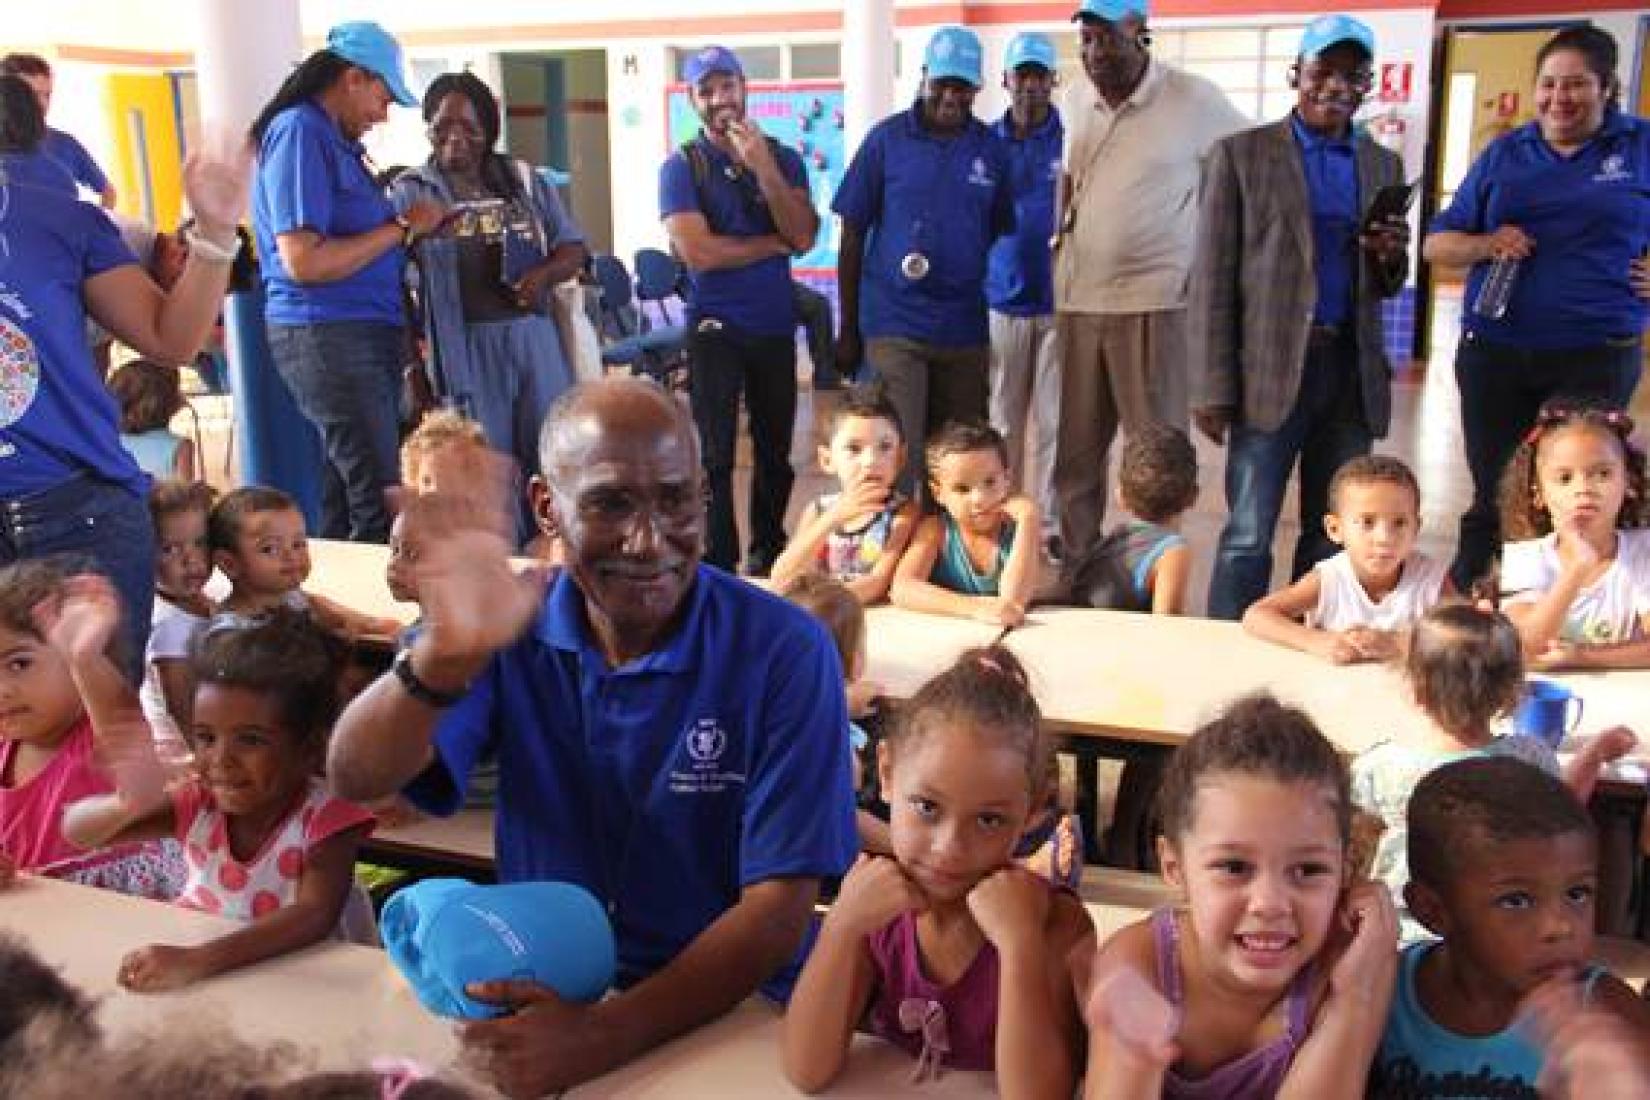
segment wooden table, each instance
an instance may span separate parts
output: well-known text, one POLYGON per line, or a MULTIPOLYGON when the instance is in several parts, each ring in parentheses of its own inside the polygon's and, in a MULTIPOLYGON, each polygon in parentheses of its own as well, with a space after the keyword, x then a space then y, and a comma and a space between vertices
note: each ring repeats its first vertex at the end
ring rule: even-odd
MULTIPOLYGON (((318 1068, 363 1068, 374 1056, 407 1057, 475 1086, 457 1062, 458 1048, 452 1022, 427 1014, 381 950, 329 942, 170 993, 139 995, 120 989, 113 978, 126 952, 149 943, 195 944, 235 928, 234 921, 86 887, 26 875, 0 896, 0 930, 19 937, 66 978, 99 1001, 98 1020, 111 1035, 164 1026, 171 1017, 185 1030, 209 1019, 260 1045, 286 1042, 313 1058, 318 1068)), ((784 1081, 779 1062, 779 1013, 769 1004, 753 997, 726 1016, 571 1094, 580 1097, 693 1097, 764 1098, 795 1094, 784 1081)), ((872 1098, 902 1091, 913 1064, 906 1054, 871 1036, 857 1036, 850 1066, 832 1096, 872 1098)), ((990 1074, 950 1073, 923 1091, 931 1096, 967 1098, 995 1096, 990 1074)))
POLYGON ((495 870, 495 815, 492 809, 463 809, 449 818, 424 818, 410 824, 377 828, 362 848, 362 858, 426 873, 455 873, 468 877, 491 877, 495 870))
POLYGON ((118 964, 128 951, 156 942, 192 946, 239 927, 236 922, 189 910, 88 887, 24 875, 10 890, 0 891, 0 929, 20 937, 68 980, 99 1000, 99 1020, 111 1034, 161 1024, 167 1018, 219 1021, 253 1043, 291 1042, 302 1051, 313 1053, 322 1068, 361 1068, 375 1056, 408 1057, 435 1068, 448 1068, 459 1051, 450 1024, 425 1012, 382 950, 332 942, 214 978, 184 990, 161 994, 130 994, 115 983, 118 964))

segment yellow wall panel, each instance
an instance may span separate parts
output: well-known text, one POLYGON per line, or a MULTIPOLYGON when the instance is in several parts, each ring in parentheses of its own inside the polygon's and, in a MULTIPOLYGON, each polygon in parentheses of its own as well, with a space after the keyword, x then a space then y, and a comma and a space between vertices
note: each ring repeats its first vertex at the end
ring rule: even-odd
POLYGON ((160 229, 172 229, 181 217, 182 192, 180 139, 177 129, 172 80, 166 73, 120 73, 108 75, 105 100, 116 162, 109 169, 118 191, 118 209, 124 214, 150 221, 160 229))

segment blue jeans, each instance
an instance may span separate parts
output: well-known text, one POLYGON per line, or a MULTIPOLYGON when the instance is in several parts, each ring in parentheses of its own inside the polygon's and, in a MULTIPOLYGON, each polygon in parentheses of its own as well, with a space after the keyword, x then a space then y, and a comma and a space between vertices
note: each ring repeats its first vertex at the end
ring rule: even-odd
POLYGON ((268 325, 269 344, 276 367, 303 413, 320 430, 324 452, 320 537, 379 543, 387 541, 390 519, 384 490, 398 484, 398 418, 405 333, 399 326, 370 322, 337 322, 302 326, 268 325))
POLYGON ((1310 345, 1295 403, 1282 425, 1269 433, 1234 424, 1229 438, 1225 482, 1229 518, 1220 538, 1208 598, 1209 617, 1238 620, 1250 604, 1265 595, 1271 582, 1274 532, 1289 478, 1298 457, 1300 464, 1300 533, 1293 558, 1292 576, 1298 578, 1315 563, 1333 555, 1339 548, 1324 533, 1323 519, 1328 510, 1328 485, 1336 470, 1349 459, 1370 453, 1374 437, 1363 414, 1356 345, 1349 339, 1310 345))
POLYGON ((1634 394, 1641 371, 1641 346, 1638 338, 1628 337, 1572 349, 1530 349, 1487 343, 1468 333, 1458 346, 1455 369, 1459 392, 1465 456, 1473 479, 1473 501, 1461 518, 1456 556, 1450 576, 1459 591, 1468 592, 1472 583, 1487 574, 1500 546, 1499 488, 1503 472, 1545 402, 1555 399, 1571 399, 1625 408, 1634 394))
POLYGON ((0 501, 0 565, 57 554, 77 555, 110 579, 123 602, 122 664, 134 684, 141 682, 144 651, 151 620, 155 572, 155 537, 147 502, 127 487, 83 473, 44 491, 0 501))

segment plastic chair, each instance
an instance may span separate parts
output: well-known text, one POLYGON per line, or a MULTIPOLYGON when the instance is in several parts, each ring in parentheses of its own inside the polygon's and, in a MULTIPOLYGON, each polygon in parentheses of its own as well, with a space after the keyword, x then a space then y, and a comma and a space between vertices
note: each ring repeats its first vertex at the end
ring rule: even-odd
POLYGON ((673 297, 680 298, 685 272, 680 262, 672 256, 658 249, 645 248, 637 251, 634 257, 636 276, 636 296, 644 305, 652 302, 656 307, 665 326, 680 326, 670 313, 667 300, 673 297))
POLYGON ((592 272, 601 291, 601 318, 600 333, 603 342, 602 359, 604 364, 628 366, 634 375, 649 377, 668 388, 685 380, 686 360, 684 326, 667 324, 656 328, 637 304, 637 288, 620 259, 610 255, 596 255, 592 261, 592 272))

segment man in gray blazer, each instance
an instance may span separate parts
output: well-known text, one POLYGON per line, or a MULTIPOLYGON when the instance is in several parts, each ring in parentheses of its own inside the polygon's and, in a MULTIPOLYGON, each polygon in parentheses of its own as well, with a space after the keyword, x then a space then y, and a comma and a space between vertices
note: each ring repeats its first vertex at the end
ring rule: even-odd
POLYGON ((1373 439, 1387 432, 1390 410, 1390 370, 1383 348, 1380 300, 1398 293, 1407 275, 1409 230, 1401 215, 1370 225, 1365 216, 1379 188, 1403 182, 1401 160, 1352 127, 1352 118, 1373 83, 1374 36, 1365 23, 1335 14, 1309 23, 1289 78, 1298 103, 1287 119, 1226 137, 1212 147, 1203 171, 1197 254, 1191 274, 1188 313, 1194 420, 1215 444, 1229 444, 1225 479, 1229 518, 1219 542, 1208 602, 1211 617, 1235 619, 1270 586, 1274 530, 1291 471, 1300 460, 1300 530, 1291 573, 1296 577, 1336 550, 1323 531, 1329 481, 1341 463, 1370 451, 1373 439))

